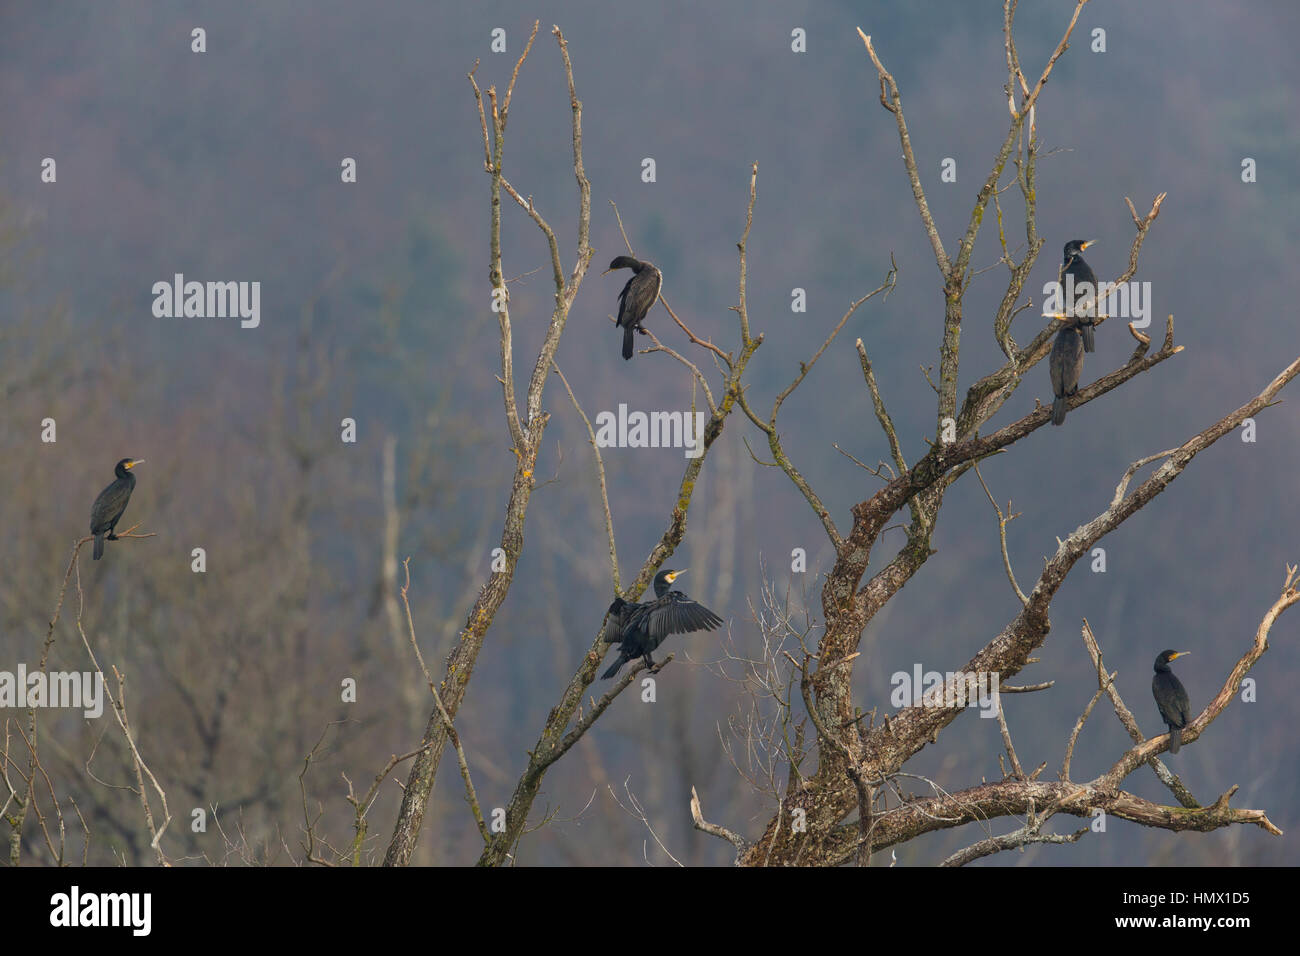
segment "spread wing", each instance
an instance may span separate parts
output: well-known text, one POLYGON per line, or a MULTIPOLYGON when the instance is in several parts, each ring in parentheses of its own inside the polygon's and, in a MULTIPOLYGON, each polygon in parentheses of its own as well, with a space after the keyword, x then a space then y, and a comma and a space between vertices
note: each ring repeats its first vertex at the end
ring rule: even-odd
POLYGON ((703 630, 713 630, 723 623, 722 618, 682 592, 673 590, 657 601, 641 606, 630 623, 650 638, 656 645, 670 634, 680 634, 703 630))
POLYGON ((670 635, 715 629, 723 623, 722 618, 680 591, 670 591, 662 597, 647 603, 633 603, 617 597, 608 609, 608 618, 603 635, 604 642, 621 644, 620 660, 629 660, 652 652, 670 635))

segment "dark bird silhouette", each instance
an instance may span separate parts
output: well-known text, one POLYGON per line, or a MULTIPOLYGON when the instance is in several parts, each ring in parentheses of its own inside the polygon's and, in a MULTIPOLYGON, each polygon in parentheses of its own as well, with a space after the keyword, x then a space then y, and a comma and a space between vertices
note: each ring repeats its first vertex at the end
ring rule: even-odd
POLYGON ((1066 292, 1066 276, 1073 276, 1073 302, 1067 302, 1066 314, 1074 319, 1082 335, 1084 351, 1091 353, 1095 351, 1094 322, 1098 308, 1096 275, 1082 257, 1081 252, 1097 241, 1075 239, 1064 245, 1063 261, 1059 276, 1063 297, 1066 292))
POLYGON ((1072 326, 1058 332, 1049 359, 1049 367, 1054 396, 1052 411, 1052 423, 1058 426, 1063 424, 1067 410, 1067 398, 1077 393, 1083 362, 1084 346, 1078 329, 1072 326))
POLYGON ((723 623, 723 619, 679 590, 670 590, 670 585, 686 571, 660 570, 654 580, 655 601, 635 603, 616 598, 607 611, 609 617, 604 636, 605 642, 621 644, 618 659, 601 675, 604 680, 613 677, 624 664, 639 657, 644 657, 648 667, 655 667, 651 654, 669 635, 714 629, 723 623))
POLYGON ((1184 651, 1164 650, 1155 660, 1152 690, 1162 720, 1168 725, 1170 737, 1169 753, 1178 754, 1181 744, 1181 732, 1192 717, 1189 698, 1185 688, 1169 667, 1169 662, 1190 652, 1184 651))
POLYGON ((621 268, 629 268, 634 273, 619 294, 619 310, 617 325, 624 329, 622 356, 625 360, 630 360, 634 352, 633 337, 636 330, 642 328, 642 322, 657 300, 662 282, 662 274, 652 263, 641 261, 629 256, 619 256, 612 260, 609 268, 602 275, 621 268))
POLYGON ((98 560, 103 556, 105 538, 116 541, 115 527, 124 512, 136 483, 135 477, 130 470, 145 460, 124 458, 115 465, 116 479, 98 495, 92 507, 90 530, 94 537, 93 560, 98 560))

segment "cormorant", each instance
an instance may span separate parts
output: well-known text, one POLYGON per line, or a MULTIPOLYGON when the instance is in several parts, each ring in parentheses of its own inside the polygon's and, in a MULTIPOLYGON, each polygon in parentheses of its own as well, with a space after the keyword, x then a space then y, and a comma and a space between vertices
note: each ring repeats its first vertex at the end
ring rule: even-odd
POLYGON ((1077 393, 1083 362, 1084 345, 1078 328, 1069 326, 1058 333, 1049 358, 1049 366, 1054 396, 1052 411, 1052 423, 1058 426, 1063 424, 1067 410, 1067 397, 1077 393))
POLYGON ((1065 245, 1059 278, 1063 297, 1066 289, 1066 276, 1073 276, 1073 302, 1067 303, 1066 314, 1075 319, 1082 335, 1084 351, 1091 353, 1095 351, 1094 322, 1098 311, 1097 290, 1098 285, 1095 273, 1082 257, 1081 252, 1097 241, 1075 239, 1065 245))
POLYGON ((1169 662, 1191 652, 1185 651, 1164 650, 1156 659, 1154 665, 1155 673, 1152 683, 1152 690, 1162 720, 1168 725, 1170 737, 1169 753, 1178 754, 1181 744, 1181 733, 1192 717, 1189 698, 1185 688, 1169 667, 1169 662))
POLYGON ((655 666, 651 654, 669 635, 714 629, 723 623, 723 619, 679 590, 670 590, 670 586, 685 570, 677 571, 667 569, 659 571, 654 580, 655 601, 634 604, 616 596, 607 613, 609 617, 604 638, 607 643, 621 643, 618 659, 601 675, 603 680, 613 677, 624 663, 643 656, 649 668, 655 666))
POLYGON ((124 458, 115 465, 116 479, 98 495, 92 507, 90 530, 95 537, 93 555, 93 560, 98 560, 103 556, 105 536, 109 540, 116 540, 115 527, 124 512, 137 480, 130 470, 145 460, 124 458))
POLYGON ((658 298, 662 282, 662 274, 652 263, 641 261, 629 256, 619 256, 612 260, 609 268, 602 275, 621 268, 630 268, 634 274, 628 281, 619 295, 619 311, 617 325, 624 329, 622 356, 625 360, 631 360, 634 351, 633 338, 635 330, 642 327, 642 322, 658 298))

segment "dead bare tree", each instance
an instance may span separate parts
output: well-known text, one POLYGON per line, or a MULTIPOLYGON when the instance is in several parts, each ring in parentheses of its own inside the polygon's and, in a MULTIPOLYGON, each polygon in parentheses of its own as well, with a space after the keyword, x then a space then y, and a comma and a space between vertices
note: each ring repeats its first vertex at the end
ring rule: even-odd
MULTIPOLYGON (((762 659, 748 660, 745 680, 764 702, 732 726, 749 751, 743 775, 775 801, 773 816, 754 840, 707 819, 693 790, 690 807, 696 828, 731 842, 741 865, 870 863, 872 852, 938 829, 999 816, 1024 816, 1020 829, 981 841, 943 861, 953 866, 1024 844, 1076 842, 1086 831, 1052 834, 1042 827, 1057 812, 1086 817, 1101 811, 1163 829, 1211 829, 1247 821, 1276 832, 1262 811, 1229 809, 1231 790, 1206 809, 1170 777, 1186 812, 1175 814, 1118 789, 1126 775, 1160 751, 1161 739, 1144 740, 1132 724, 1135 746, 1102 775, 1084 784, 1069 780, 1069 753, 1096 701, 1109 692, 1122 718, 1123 706, 1094 653, 1101 686, 1070 739, 1060 781, 1046 782, 1023 770, 1002 715, 1005 779, 953 793, 904 770, 907 761, 942 732, 965 706, 910 706, 881 720, 854 705, 853 674, 864 629, 932 555, 931 538, 947 491, 963 474, 1049 422, 1050 412, 1042 407, 988 434, 979 433, 1047 352, 1057 327, 1051 321, 1022 348, 1011 335, 1011 320, 1032 306, 1022 292, 1043 244, 1036 220, 1037 101, 1078 20, 1081 1, 1032 88, 1022 71, 1013 33, 1016 3, 1006 0, 1003 12, 1010 124, 954 252, 944 246, 928 204, 907 128, 900 89, 865 33, 861 38, 879 77, 880 103, 896 120, 908 180, 943 283, 945 306, 936 397, 936 433, 924 455, 908 463, 862 339, 854 343, 876 418, 889 444, 891 463, 870 469, 885 485, 852 508, 852 526, 843 532, 781 442, 778 414, 858 308, 895 287, 894 267, 875 290, 855 300, 763 417, 755 411, 742 376, 763 335, 751 332, 747 300, 747 240, 754 221, 758 167, 754 163, 739 250, 738 341, 731 351, 696 336, 664 299, 672 319, 712 361, 721 381, 714 386, 698 366, 651 335, 652 348, 687 366, 709 409, 703 454, 687 464, 667 526, 624 594, 635 599, 683 538, 693 490, 709 449, 736 407, 765 435, 773 462, 782 469, 822 523, 835 555, 821 595, 821 621, 794 627, 789 607, 768 588, 754 620, 766 637, 762 659), (959 405, 957 387, 965 295, 976 273, 970 259, 989 203, 995 206, 1007 283, 991 325, 1006 362, 974 382, 959 405), (863 580, 879 534, 906 507, 906 541, 888 564, 863 580), (1020 259, 1008 248, 999 196, 1014 186, 1023 200, 1025 239, 1020 259), (921 798, 907 791, 905 780, 922 780, 932 793, 921 798), (796 711, 801 701, 813 729, 808 734, 796 711), (815 752, 817 768, 806 776, 801 767, 815 752), (1014 182, 1002 182, 1010 163, 1014 182)), ((589 262, 590 187, 583 172, 581 114, 564 37, 554 28, 568 79, 579 212, 576 261, 566 279, 556 236, 531 199, 525 199, 503 175, 502 159, 511 94, 537 32, 536 24, 502 98, 489 86, 486 104, 471 71, 492 195, 490 268, 501 331, 500 376, 516 465, 502 536, 507 569, 492 574, 471 611, 439 686, 426 674, 435 706, 412 766, 386 864, 409 863, 444 743, 452 739, 483 845, 480 865, 510 863, 545 774, 587 731, 641 670, 635 665, 602 698, 582 703, 605 650, 599 631, 546 720, 505 812, 504 831, 486 828, 454 722, 482 642, 508 590, 520 548, 541 437, 549 417, 540 404, 547 376, 554 370, 589 434, 602 495, 613 583, 620 590, 619 561, 599 448, 578 397, 554 361, 558 341, 589 262), (502 191, 535 222, 548 241, 556 292, 554 310, 527 389, 523 422, 516 400, 508 293, 502 278, 500 234, 502 191)), ((1143 458, 1125 470, 1109 507, 1062 541, 1027 594, 1019 588, 1006 551, 1006 523, 1015 516, 996 507, 1004 565, 1022 609, 962 670, 1013 677, 1048 636, 1050 603, 1078 558, 1177 479, 1192 458, 1264 408, 1300 370, 1299 358, 1250 401, 1171 450, 1143 458), (1130 493, 1129 486, 1141 467, 1163 463, 1130 493)), ((1178 354, 1171 315, 1160 347, 1130 324, 1135 347, 1127 362, 1079 391, 1070 404, 1086 405, 1178 354)), ((1217 699, 1184 733, 1192 741, 1230 700, 1232 689, 1263 651, 1270 622, 1298 598, 1292 570, 1283 593, 1217 699)), ((1126 199, 1136 229, 1122 283, 1135 276, 1141 248, 1166 196, 1162 192, 1144 216, 1126 199)), ((1004 688, 1004 693, 1041 691, 1051 683, 1004 688)))
POLYGON ((500 544, 505 557, 505 570, 493 572, 477 598, 449 659, 440 691, 442 706, 433 709, 407 781, 395 829, 385 859, 385 865, 405 865, 410 861, 450 727, 467 690, 477 656, 496 613, 508 593, 522 548, 529 500, 535 484, 534 472, 549 414, 542 410, 542 396, 568 316, 593 255, 589 244, 590 186, 582 165, 581 104, 577 98, 565 41, 558 28, 553 30, 563 58, 571 97, 574 170, 578 185, 579 209, 575 263, 566 279, 558 238, 531 200, 522 196, 503 175, 505 136, 516 80, 537 35, 537 22, 517 62, 503 98, 493 85, 486 90, 490 110, 474 77, 478 65, 468 74, 479 110, 484 151, 484 165, 491 181, 491 217, 489 271, 494 295, 493 304, 500 326, 501 382, 507 422, 516 463, 500 544), (526 391, 523 419, 517 400, 509 295, 502 265, 501 210, 503 191, 530 216, 547 238, 556 293, 554 309, 526 391))
MULTIPOLYGON (((479 595, 447 665, 446 676, 434 692, 436 703, 408 778, 395 831, 385 859, 387 866, 409 863, 445 741, 454 733, 453 723, 484 638, 508 590, 522 545, 529 496, 536 483, 533 474, 549 414, 542 411, 542 394, 550 371, 559 376, 575 409, 587 424, 599 475, 604 468, 585 412, 553 359, 571 307, 593 254, 588 242, 591 188, 583 171, 581 113, 565 39, 558 28, 553 29, 564 64, 571 102, 574 169, 580 198, 576 262, 566 280, 557 238, 531 198, 525 199, 502 173, 505 134, 513 88, 537 34, 537 23, 516 65, 505 94, 499 101, 495 87, 488 87, 486 107, 473 70, 469 76, 479 111, 486 170, 491 180, 490 272, 501 333, 501 380, 516 466, 501 542, 506 561, 505 571, 494 572, 479 595), (556 291, 554 311, 526 393, 526 416, 521 424, 516 398, 508 293, 501 264, 500 213, 503 192, 531 217, 548 241, 556 291)), ((481 864, 505 863, 525 829, 528 814, 546 771, 576 743, 619 694, 634 681, 642 665, 632 666, 609 692, 580 714, 583 694, 594 678, 604 646, 598 629, 590 649, 551 712, 506 810, 504 832, 490 834, 480 827, 485 843, 481 864)), ((653 347, 689 368, 708 408, 702 452, 687 463, 667 526, 623 595, 633 600, 643 592, 659 567, 682 541, 695 485, 709 451, 741 397, 741 376, 763 336, 751 336, 742 298, 740 349, 731 354, 695 336, 664 300, 665 307, 694 344, 712 355, 724 373, 720 400, 697 365, 648 334, 653 347)), ((612 521, 607 499, 604 503, 613 581, 619 591, 619 569, 612 521)), ((751 171, 749 209, 741 249, 752 223, 757 177, 756 164, 751 171)), ((461 753, 462 772, 468 785, 468 771, 461 753)))
MULTIPOLYGON (((0 756, 0 778, 5 784, 6 796, 1 811, 14 806, 14 811, 3 815, 9 826, 9 864, 16 867, 21 860, 24 826, 29 810, 35 814, 37 825, 52 861, 58 865, 66 864, 66 828, 63 813, 50 776, 40 762, 38 708, 29 706, 26 733, 14 722, 6 721, 2 752, 0 756), (48 795, 57 827, 57 839, 51 836, 47 819, 39 804, 39 786, 42 782, 48 795), (28 755, 25 771, 12 752, 10 732, 11 725, 18 731, 28 755), (16 787, 10 775, 11 768, 19 777, 23 784, 16 787)), ((130 726, 125 698, 125 677, 115 666, 113 670, 117 685, 116 695, 108 686, 107 677, 92 647, 83 625, 85 598, 81 583, 79 557, 81 547, 94 540, 92 535, 75 541, 49 624, 38 667, 42 680, 47 680, 50 656, 69 583, 75 583, 77 602, 75 626, 101 684, 128 748, 135 787, 122 787, 135 793, 140 801, 152 851, 160 866, 170 863, 159 843, 171 819, 164 791, 141 754, 130 726), (149 797, 149 786, 154 790, 161 808, 162 820, 158 821, 149 797)), ((85 836, 82 855, 84 864, 88 852, 90 831, 75 802, 70 800, 85 836)), ((155 538, 154 532, 137 534, 138 523, 116 535, 120 539, 155 538)), ((94 756, 93 751, 86 765, 87 776, 100 782, 89 768, 94 756)))
MULTIPOLYGON (((697 827, 734 843, 739 865, 837 864, 852 859, 863 865, 875 851, 933 830, 999 816, 1025 816, 1025 825, 1014 833, 980 842, 945 861, 955 865, 1030 842, 1071 842, 1083 834, 1045 834, 1041 824, 1057 811, 1085 817, 1099 810, 1154 827, 1207 830, 1245 821, 1278 833, 1262 811, 1229 809, 1231 790, 1205 809, 1183 792, 1179 800, 1195 812, 1173 812, 1118 790, 1123 778, 1165 746, 1162 736, 1144 741, 1134 728, 1136 745, 1096 780, 1081 784, 1068 780, 1068 758, 1060 782, 1045 782, 1021 769, 1003 721, 1003 734, 1012 768, 1002 781, 921 798, 889 788, 909 759, 940 734, 965 706, 906 706, 877 725, 853 707, 852 672, 862 631, 931 555, 930 538, 945 492, 964 472, 1048 422, 1044 407, 983 437, 978 431, 1005 402, 1027 370, 1044 358, 1055 329, 1050 324, 1022 349, 1010 335, 1010 319, 1029 306, 1020 304, 1024 283, 1043 243, 1036 230, 1035 167, 1039 152, 1035 123, 1036 102, 1057 60, 1064 53, 1084 2, 1078 2, 1068 26, 1032 89, 1023 74, 1013 35, 1015 0, 1006 0, 1003 11, 1010 125, 954 254, 946 250, 930 211, 911 144, 898 85, 877 54, 870 37, 859 32, 879 78, 881 104, 896 120, 908 179, 943 282, 945 302, 935 438, 928 453, 909 465, 905 460, 862 341, 856 343, 877 418, 889 442, 896 472, 876 494, 852 507, 853 527, 844 535, 776 443, 772 452, 821 520, 837 556, 822 593, 824 630, 816 648, 795 665, 816 735, 818 766, 811 777, 795 777, 760 837, 751 841, 704 819, 696 799, 691 804, 697 827), (1010 275, 992 326, 1007 362, 972 385, 959 409, 955 395, 964 298, 971 277, 971 253, 990 199, 996 203, 1007 162, 1011 160, 1025 209, 1025 253, 1018 262, 1008 250, 998 207, 999 236, 1010 275), (864 581, 868 560, 881 531, 905 504, 911 511, 906 543, 886 566, 864 581)), ((1173 449, 1139 460, 1125 470, 1109 507, 1062 541, 1027 596, 1019 589, 1007 560, 1007 571, 1023 609, 961 671, 1012 677, 1048 636, 1050 603, 1072 567, 1094 544, 1162 492, 1198 453, 1268 406, 1300 369, 1298 358, 1251 400, 1173 449), (1131 493, 1128 486, 1139 469, 1158 460, 1164 463, 1131 493)), ((1170 316, 1161 348, 1149 355, 1150 340, 1129 325, 1137 344, 1127 363, 1080 391, 1073 404, 1088 403, 1178 353, 1170 316)), ((1282 596, 1267 614, 1254 645, 1240 661, 1215 701, 1194 723, 1193 735, 1214 719, 1264 648, 1268 624, 1298 598, 1291 569, 1282 596)), ((1128 201, 1136 230, 1123 283, 1136 273, 1139 251, 1165 197, 1162 193, 1141 218, 1128 201)), ((750 419, 773 440, 779 403, 804 379, 804 367, 765 420, 741 402, 750 419)), ((999 511, 999 532, 1005 555, 1005 516, 999 511)), ((945 699, 960 699, 950 679, 945 699)))

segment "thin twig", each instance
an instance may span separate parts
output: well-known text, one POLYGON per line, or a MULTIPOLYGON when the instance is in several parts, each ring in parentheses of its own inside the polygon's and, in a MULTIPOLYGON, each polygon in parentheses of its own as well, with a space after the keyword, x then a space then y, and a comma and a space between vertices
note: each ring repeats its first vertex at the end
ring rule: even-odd
POLYGON ((596 466, 606 527, 613 582, 615 593, 621 592, 620 576, 615 537, 602 457, 591 422, 579 403, 567 380, 553 359, 552 367, 561 380, 575 409, 580 416, 588 432, 596 466))

